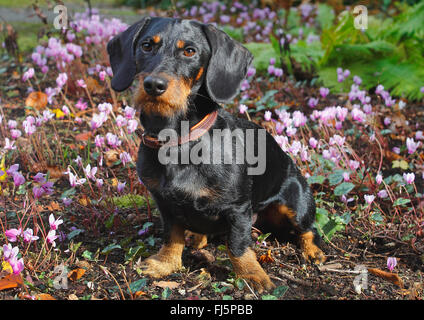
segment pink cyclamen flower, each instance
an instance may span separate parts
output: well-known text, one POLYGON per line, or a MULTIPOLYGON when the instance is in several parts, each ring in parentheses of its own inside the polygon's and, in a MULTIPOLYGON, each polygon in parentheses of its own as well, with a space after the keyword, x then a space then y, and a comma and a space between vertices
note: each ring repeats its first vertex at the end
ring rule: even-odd
POLYGON ((271 119, 272 114, 271 111, 265 111, 264 117, 265 121, 270 121, 271 119))
POLYGON ((344 143, 346 139, 346 137, 341 137, 341 136, 336 134, 332 137, 330 137, 329 144, 332 145, 337 144, 339 146, 343 146, 344 143))
POLYGON ((76 186, 84 184, 86 182, 86 178, 78 179, 78 177, 71 172, 70 172, 68 168, 68 172, 64 173, 69 175, 69 180, 71 187, 76 187, 76 186))
POLYGON ((345 182, 349 181, 350 179, 350 173, 348 172, 344 172, 343 174, 343 178, 345 182))
POLYGON ((100 135, 96 135, 95 139, 95 143, 96 147, 101 147, 103 146, 105 142, 105 138, 104 137, 100 135))
POLYGON ((138 126, 138 124, 137 120, 133 119, 132 119, 128 121, 127 130, 128 133, 131 134, 135 132, 138 126))
POLYGON ((101 81, 104 81, 106 77, 106 75, 107 75, 105 71, 100 71, 99 73, 99 77, 101 81))
POLYGON ((413 138, 407 138, 406 140, 406 144, 408 151, 409 154, 413 154, 421 144, 421 142, 415 142, 413 138))
POLYGON ((256 73, 256 69, 253 67, 249 67, 247 73, 247 77, 251 77, 255 75, 256 73))
POLYGON ((19 186, 24 184, 26 180, 25 179, 23 175, 21 173, 17 172, 13 175, 14 184, 16 187, 20 187, 19 186))
POLYGON ((388 257, 387 262, 387 268, 391 271, 389 272, 393 272, 393 271, 397 264, 397 259, 394 257, 388 257))
POLYGON ((126 106, 124 110, 124 112, 125 118, 129 120, 134 118, 135 114, 136 114, 136 110, 133 108, 129 106, 126 106))
POLYGON ((382 190, 380 190, 377 194, 378 197, 383 199, 384 198, 388 197, 388 192, 384 189, 382 190))
POLYGON ((364 198, 367 203, 370 204, 374 201, 375 197, 374 195, 364 195, 364 198))
POLYGON ((123 115, 118 115, 116 118, 116 124, 118 127, 122 127, 127 124, 127 119, 122 116, 123 115))
POLYGON ((46 174, 41 173, 37 173, 33 178, 34 181, 38 183, 45 183, 46 181, 46 174))
POLYGON ((12 247, 12 246, 9 242, 9 244, 6 245, 5 243, 3 246, 3 257, 5 261, 9 261, 9 259, 11 259, 17 256, 19 252, 19 248, 17 247, 12 247))
POLYGON ((16 228, 12 228, 5 231, 5 234, 9 241, 12 242, 16 242, 18 236, 21 236, 22 232, 22 230, 21 228, 17 229, 16 228))
POLYGON ((52 244, 53 247, 57 246, 56 245, 55 241, 58 237, 55 230, 50 230, 47 235, 46 239, 49 244, 52 244))
POLYGON ((66 73, 60 73, 56 80, 56 84, 57 84, 59 88, 62 88, 66 83, 68 79, 68 77, 66 73))
POLYGON ((324 87, 321 87, 319 91, 321 96, 324 98, 329 94, 329 89, 324 87))
POLYGON ((56 219, 58 220, 55 219, 53 214, 50 214, 49 219, 49 224, 51 229, 53 230, 57 230, 59 225, 63 223, 63 220, 61 219, 56 219))
POLYGON ((39 238, 38 236, 34 236, 33 234, 33 230, 29 228, 23 232, 23 234, 24 242, 28 242, 27 243, 38 240, 39 238))
POLYGON ((376 182, 378 185, 382 183, 383 179, 382 175, 381 174, 377 174, 376 178, 376 182))
POLYGON ((315 149, 317 147, 318 143, 318 141, 313 137, 312 136, 309 140, 309 145, 313 148, 315 149))
POLYGON ((34 76, 34 70, 33 68, 29 68, 31 69, 27 69, 29 70, 25 72, 22 78, 22 81, 26 82, 28 80, 34 76))
POLYGON ((100 189, 102 187, 104 182, 103 183, 103 179, 96 179, 96 186, 100 189))
POLYGON ((98 168, 96 167, 91 168, 91 166, 89 163, 84 170, 85 174, 86 174, 87 178, 92 179, 94 181, 96 180, 95 175, 97 172, 98 168))
POLYGON ((308 101, 308 106, 311 108, 315 108, 317 105, 319 101, 318 98, 314 98, 312 96, 308 101))
POLYGON ((37 186, 33 187, 33 194, 35 199, 39 199, 40 198, 44 195, 45 191, 42 187, 35 187, 37 186))
POLYGON ((77 103, 75 104, 75 108, 76 107, 80 110, 82 111, 86 109, 88 106, 87 102, 85 102, 81 99, 79 99, 77 103))
POLYGON ((403 176, 404 181, 408 184, 412 184, 414 182, 415 178, 415 174, 413 173, 404 173, 403 176))
POLYGON ((124 166, 128 163, 130 163, 132 160, 130 154, 126 152, 122 152, 119 157, 121 161, 124 166))
POLYGON ((72 199, 66 198, 66 197, 62 199, 63 204, 67 207, 68 206, 72 203, 72 199))
POLYGON ((12 129, 10 132, 12 139, 16 140, 17 139, 22 136, 22 132, 20 130, 16 129, 12 129))
POLYGON ((17 126, 17 121, 13 120, 9 120, 7 124, 8 124, 8 128, 11 129, 15 129, 17 126))
POLYGON ((246 105, 242 104, 240 104, 239 109, 240 114, 244 114, 248 109, 248 107, 246 105))
POLYGON ((362 80, 359 76, 355 75, 353 78, 354 83, 359 86, 362 82, 362 80))
POLYGON ((77 84, 79 87, 86 88, 87 86, 84 80, 83 79, 79 79, 78 81, 77 79, 77 84))
POLYGON ((12 150, 16 149, 16 146, 14 146, 15 141, 11 141, 7 138, 5 138, 5 142, 4 149, 7 150, 12 150))
POLYGON ((118 182, 117 187, 117 191, 120 193, 124 190, 126 183, 127 182, 118 182))
POLYGON ((8 260, 9 263, 12 268, 14 274, 18 274, 22 272, 24 269, 24 265, 23 258, 18 259, 17 257, 14 257, 8 260))
POLYGON ((9 169, 7 170, 6 171, 7 174, 11 176, 13 176, 19 169, 19 164, 13 164, 15 165, 11 165, 9 169))

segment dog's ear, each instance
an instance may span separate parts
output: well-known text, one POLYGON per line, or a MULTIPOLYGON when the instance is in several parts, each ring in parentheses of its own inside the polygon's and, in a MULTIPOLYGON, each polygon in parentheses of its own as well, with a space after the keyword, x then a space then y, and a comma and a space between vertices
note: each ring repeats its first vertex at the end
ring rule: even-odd
POLYGON ((109 56, 111 67, 114 74, 111 83, 112 88, 118 92, 126 90, 132 83, 136 74, 135 49, 139 38, 143 31, 150 21, 151 17, 146 17, 132 25, 125 31, 111 39, 107 45, 107 49, 109 56))
POLYGON ((247 73, 248 68, 253 60, 253 54, 238 42, 229 37, 226 33, 218 29, 212 25, 203 25, 203 30, 206 36, 211 49, 211 56, 205 79, 207 91, 212 99, 217 102, 227 102, 234 98, 237 94, 240 86, 247 73))

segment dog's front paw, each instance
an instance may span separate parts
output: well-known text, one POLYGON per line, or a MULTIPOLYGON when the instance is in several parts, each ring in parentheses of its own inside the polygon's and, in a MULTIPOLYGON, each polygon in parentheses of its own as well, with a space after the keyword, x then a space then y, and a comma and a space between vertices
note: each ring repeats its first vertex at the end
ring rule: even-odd
POLYGON ((236 257, 229 252, 229 256, 233 266, 236 274, 238 278, 242 278, 255 290, 261 294, 264 290, 272 290, 275 286, 271 281, 269 277, 263 269, 257 260, 255 253, 252 249, 248 248, 242 256, 236 257))
POLYGON ((159 254, 157 254, 150 257, 143 261, 141 268, 143 274, 155 278, 159 278, 164 277, 177 271, 182 268, 182 264, 181 259, 168 259, 170 258, 159 254))
POLYGON ((262 272, 257 271, 253 273, 251 273, 237 274, 237 278, 238 277, 245 280, 251 288, 261 294, 265 291, 268 291, 274 288, 275 288, 275 286, 272 282, 267 274, 262 270, 261 269, 262 272))

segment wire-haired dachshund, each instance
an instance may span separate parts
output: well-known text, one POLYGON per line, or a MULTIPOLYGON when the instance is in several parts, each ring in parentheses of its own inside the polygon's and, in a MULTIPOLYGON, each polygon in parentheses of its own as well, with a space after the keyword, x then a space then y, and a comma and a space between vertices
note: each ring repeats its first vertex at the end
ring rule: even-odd
POLYGON ((236 274, 247 281, 260 292, 275 287, 257 260, 255 253, 250 247, 252 226, 271 232, 278 237, 293 235, 298 242, 305 260, 320 263, 326 258, 318 246, 319 237, 313 225, 315 218, 315 202, 308 184, 289 156, 284 153, 271 135, 265 131, 262 141, 260 133, 264 129, 250 121, 234 117, 219 105, 230 101, 235 97, 253 59, 252 55, 246 48, 212 25, 189 20, 153 17, 145 17, 111 40, 107 47, 114 76, 111 83, 114 90, 125 91, 137 77, 139 82, 135 96, 135 105, 140 111, 140 118, 143 129, 142 140, 138 153, 137 168, 139 177, 151 193, 160 211, 164 229, 164 243, 159 252, 144 261, 144 273, 155 278, 164 277, 182 268, 182 254, 185 243, 185 230, 197 233, 198 247, 206 245, 206 234, 226 234, 228 254, 236 274), (168 142, 180 158, 186 149, 197 148, 200 157, 207 155, 222 161, 163 163, 159 156, 168 142), (241 139, 244 148, 253 143, 253 151, 265 161, 264 169, 258 174, 248 174, 253 165, 247 158, 227 163, 224 158, 238 154, 236 139, 241 139), (234 139, 217 147, 210 144, 211 136, 217 129, 228 129, 234 139), (163 142, 160 136, 163 129, 172 129, 178 133, 176 139, 163 142), (248 129, 255 133, 254 138, 248 141, 248 129), (187 134, 181 133, 184 122, 189 129, 187 134), (235 148, 226 149, 228 143, 235 148))

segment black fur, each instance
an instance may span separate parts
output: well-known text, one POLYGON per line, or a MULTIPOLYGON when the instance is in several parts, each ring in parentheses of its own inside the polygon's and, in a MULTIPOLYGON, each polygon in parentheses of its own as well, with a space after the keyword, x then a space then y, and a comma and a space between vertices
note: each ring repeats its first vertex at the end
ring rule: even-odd
MULTIPOLYGON (((242 255, 251 242, 251 230, 254 214, 258 214, 258 224, 262 227, 270 227, 275 234, 281 236, 290 231, 297 235, 309 231, 316 233, 313 224, 315 216, 315 203, 308 185, 288 155, 284 153, 271 135, 266 132, 266 171, 260 175, 247 175, 247 169, 252 166, 247 163, 241 164, 161 164, 158 159, 158 150, 140 144, 137 163, 138 174, 155 199, 163 220, 165 236, 165 242, 169 241, 169 235, 173 226, 177 225, 197 233, 206 234, 222 233, 227 235, 227 244, 231 253, 237 257, 242 255), (293 210, 295 217, 284 226, 275 226, 271 222, 261 219, 261 213, 272 203, 284 204, 293 210)), ((213 26, 193 21, 165 18, 145 18, 111 41, 108 47, 114 75, 112 82, 113 88, 118 91, 125 90, 133 80, 137 72, 152 74, 160 72, 193 81, 187 112, 177 113, 172 117, 163 117, 159 115, 146 115, 141 107, 141 122, 148 135, 156 136, 164 127, 180 132, 181 120, 188 120, 191 126, 197 123, 206 115, 215 110, 219 111, 218 118, 210 131, 227 128, 233 131, 239 128, 243 134, 248 129, 254 129, 257 135, 262 128, 252 122, 235 117, 220 107, 219 103, 228 101, 236 96, 252 59, 251 53, 241 45, 213 26), (196 49, 196 55, 187 58, 175 44, 179 39, 196 49), (144 52, 139 45, 159 34, 161 41, 153 44, 152 52, 144 52), (206 70, 198 81, 194 81, 200 67, 206 70)), ((207 136, 177 147, 180 155, 184 148, 204 147, 203 151, 213 156, 217 151, 208 145, 207 136)), ((225 156, 222 148, 221 159, 225 156)), ((259 149, 255 144, 256 155, 259 149)), ((236 138, 231 143, 236 145, 236 138)))

